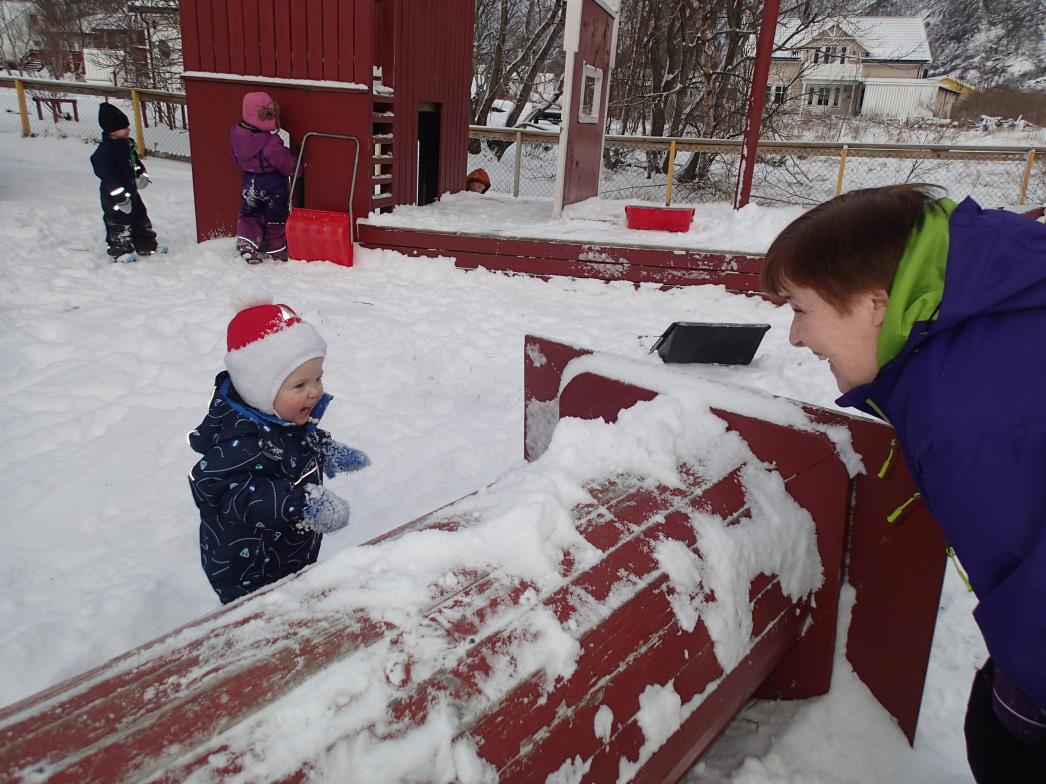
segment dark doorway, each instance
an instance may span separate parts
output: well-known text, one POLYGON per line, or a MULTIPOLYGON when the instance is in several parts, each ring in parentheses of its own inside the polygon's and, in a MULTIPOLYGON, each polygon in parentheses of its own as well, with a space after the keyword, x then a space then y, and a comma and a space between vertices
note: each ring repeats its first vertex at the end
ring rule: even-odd
POLYGON ((439 174, 440 170, 440 134, 441 120, 440 103, 426 103, 418 104, 418 143, 417 166, 417 205, 430 204, 439 198, 440 192, 439 174))

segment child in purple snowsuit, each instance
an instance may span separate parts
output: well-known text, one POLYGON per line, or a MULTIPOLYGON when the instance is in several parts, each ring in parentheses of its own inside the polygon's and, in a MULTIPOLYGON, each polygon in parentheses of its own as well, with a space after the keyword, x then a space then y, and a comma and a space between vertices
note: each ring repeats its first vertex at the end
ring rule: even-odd
POLYGON ((263 253, 276 260, 284 261, 288 259, 285 226, 289 211, 289 177, 294 171, 296 159, 276 132, 278 128, 278 107, 270 95, 264 92, 251 92, 244 95, 242 105, 242 121, 231 128, 229 135, 232 156, 242 171, 241 207, 237 222, 237 250, 248 264, 261 263, 263 253))

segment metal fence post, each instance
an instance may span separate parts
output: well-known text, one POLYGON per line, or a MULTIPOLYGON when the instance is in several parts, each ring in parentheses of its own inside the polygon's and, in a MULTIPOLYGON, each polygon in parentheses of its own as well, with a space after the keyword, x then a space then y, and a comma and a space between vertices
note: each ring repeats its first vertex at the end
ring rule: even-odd
POLYGON ((1022 181, 1019 194, 1018 204, 1024 205, 1030 180, 1036 155, 1036 151, 1033 147, 1027 153, 1022 181))
POLYGON ((518 197, 519 193, 520 174, 521 168, 522 144, 522 131, 517 129, 515 137, 515 152, 514 165, 513 188, 512 193, 513 197, 518 197))
POLYGON ((22 137, 29 137, 31 133, 24 86, 21 80, 15 80, 15 85, 21 123, 22 137))
POLYGON ((841 194, 843 190, 843 186, 846 163, 848 155, 848 145, 844 144, 840 153, 840 157, 837 180, 836 190, 835 192, 837 196, 841 194))
POLYGON ((672 139, 670 143, 667 170, 667 176, 665 202, 665 207, 670 206, 671 202, 674 177, 674 170, 676 151, 676 140, 672 139))
POLYGON ((131 89, 131 98, 133 109, 135 125, 136 150, 139 156, 145 156, 144 134, 142 118, 142 108, 140 96, 137 90, 131 89))

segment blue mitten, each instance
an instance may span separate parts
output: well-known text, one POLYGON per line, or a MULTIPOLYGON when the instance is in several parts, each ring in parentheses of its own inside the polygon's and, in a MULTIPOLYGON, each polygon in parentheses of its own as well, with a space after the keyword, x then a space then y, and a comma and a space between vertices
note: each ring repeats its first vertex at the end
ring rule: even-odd
POLYGON ((370 465, 369 457, 363 452, 331 439, 323 443, 321 449, 324 459, 323 463, 325 476, 332 479, 336 474, 357 471, 370 465))
POLYGON ((303 519, 300 526, 320 533, 330 533, 343 528, 349 524, 350 511, 348 502, 319 485, 308 485, 305 489, 305 502, 303 519))

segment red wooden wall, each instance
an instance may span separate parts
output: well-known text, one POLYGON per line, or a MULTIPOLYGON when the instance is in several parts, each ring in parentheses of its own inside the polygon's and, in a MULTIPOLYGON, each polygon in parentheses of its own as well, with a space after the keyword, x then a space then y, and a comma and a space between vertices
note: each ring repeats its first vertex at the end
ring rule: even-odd
MULTIPOLYGON (((472 77, 472 41, 475 0, 382 0, 383 6, 395 2, 398 7, 398 25, 383 24, 387 37, 380 48, 389 47, 395 52, 393 79, 396 115, 393 126, 397 156, 393 189, 399 203, 415 203, 417 171, 414 152, 418 142, 418 104, 424 102, 441 104, 440 192, 463 190, 467 166, 468 127, 470 120, 470 89, 472 77)), ((383 51, 378 57, 386 58, 383 51)))
POLYGON ((253 76, 352 82, 369 87, 371 78, 371 13, 373 0, 181 0, 180 6, 185 70, 253 76))
MULTIPOLYGON (((240 120, 242 95, 253 90, 263 90, 271 94, 281 106, 281 125, 291 134, 292 146, 296 149, 306 131, 316 131, 354 135, 360 140, 361 156, 354 205, 354 216, 366 215, 370 209, 367 157, 370 129, 371 96, 367 92, 309 89, 277 83, 247 83, 186 76, 186 90, 190 116, 190 138, 198 241, 233 234, 240 201, 241 171, 230 155, 228 129, 240 120)), ((311 208, 346 212, 352 172, 352 143, 313 138, 308 142, 304 171, 304 205, 311 208)))
MULTIPOLYGON (((228 129, 239 120, 242 94, 254 90, 268 91, 281 105, 281 124, 290 134, 294 148, 308 131, 353 135, 360 140, 361 148, 353 213, 361 218, 380 205, 416 203, 417 187, 418 106, 421 102, 441 104, 439 192, 462 189, 466 172, 472 56, 473 0, 182 0, 181 15, 198 240, 233 234, 239 204, 240 174, 228 151, 228 129), (375 179, 374 140, 387 132, 391 109, 393 141, 381 153, 393 152, 392 162, 386 154, 375 179), (384 86, 395 91, 375 95, 373 67, 381 66, 384 86), (375 185, 387 195, 375 199, 375 185)), ((304 207, 346 212, 353 150, 350 143, 311 139, 305 156, 304 207)))

